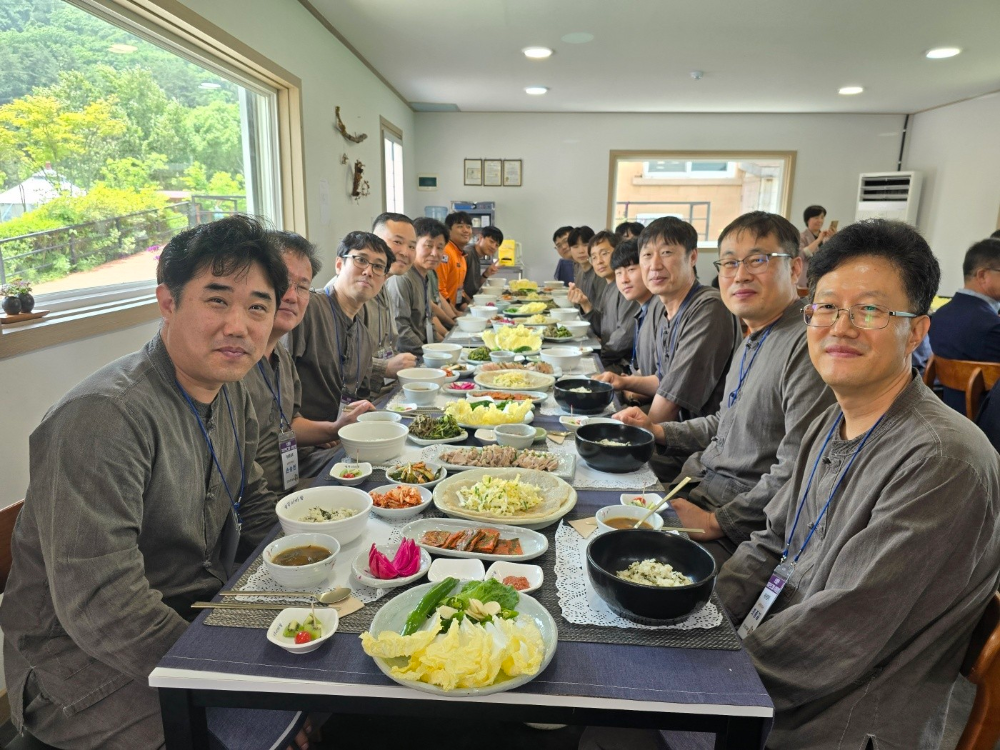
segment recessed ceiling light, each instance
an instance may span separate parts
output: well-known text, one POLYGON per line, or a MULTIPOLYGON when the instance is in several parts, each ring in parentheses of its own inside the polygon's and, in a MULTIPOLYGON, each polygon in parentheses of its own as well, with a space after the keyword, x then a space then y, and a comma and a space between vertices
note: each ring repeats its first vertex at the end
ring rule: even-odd
POLYGON ((536 96, 546 94, 549 88, 542 86, 530 86, 525 88, 525 92, 530 95, 534 95, 536 96))
POLYGON ((580 44, 589 42, 594 40, 594 35, 586 32, 573 32, 565 35, 560 39, 564 42, 572 44, 580 44))
POLYGON ((545 47, 527 47, 522 50, 525 56, 531 59, 545 59, 549 57, 553 54, 553 50, 545 47))
POLYGON ((116 54, 129 54, 137 51, 138 47, 130 44, 118 43, 114 43, 107 50, 116 54))
POLYGON ((210 90, 218 89, 221 88, 221 84, 212 82, 206 82, 208 81, 200 83, 200 88, 210 90))
POLYGON ((943 47, 929 50, 925 54, 926 57, 930 59, 943 59, 956 56, 961 53, 961 49, 956 47, 943 47))
POLYGON ((863 87, 859 86, 847 86, 839 88, 838 92, 841 95, 854 95, 862 93, 864 91, 863 87))

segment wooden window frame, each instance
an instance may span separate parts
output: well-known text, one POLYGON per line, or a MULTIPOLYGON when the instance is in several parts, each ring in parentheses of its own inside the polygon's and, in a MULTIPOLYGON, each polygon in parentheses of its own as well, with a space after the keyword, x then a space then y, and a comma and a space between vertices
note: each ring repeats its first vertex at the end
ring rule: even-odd
MULTIPOLYGON (((385 153, 385 135, 387 132, 398 140, 401 146, 405 143, 402 129, 398 127, 380 115, 380 143, 381 165, 382 208, 383 213, 388 211, 387 202, 386 164, 385 153)), ((402 213, 397 210, 396 213, 402 213)))

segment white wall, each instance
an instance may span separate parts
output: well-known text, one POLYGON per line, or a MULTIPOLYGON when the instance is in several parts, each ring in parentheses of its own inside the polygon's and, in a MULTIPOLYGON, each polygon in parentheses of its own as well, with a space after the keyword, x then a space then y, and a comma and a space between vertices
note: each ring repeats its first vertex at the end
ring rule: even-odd
MULTIPOLYGON (((322 249, 326 267, 318 281, 325 282, 331 272, 337 242, 347 231, 370 228, 372 219, 381 211, 381 150, 379 115, 403 130, 405 174, 415 174, 413 113, 375 76, 297 2, 283 2, 279 13, 272 0, 186 0, 185 5, 302 79, 308 225, 308 234, 322 249), (364 162, 372 193, 358 204, 349 197, 348 168, 338 162, 343 152, 364 162), (339 105, 348 130, 368 133, 368 139, 361 144, 349 144, 333 127, 335 106, 339 105), (330 186, 329 221, 324 223, 319 186, 324 178, 330 186)), ((5 417, 4 448, 0 453, 0 507, 23 497, 28 481, 28 436, 51 405, 80 380, 107 363, 142 346, 158 328, 156 322, 0 361, 0 413, 5 417)))
MULTIPOLYGON (((417 214, 427 205, 450 205, 451 200, 497 201, 497 224, 506 235, 521 242, 531 278, 549 279, 556 260, 550 237, 557 226, 586 224, 602 229, 607 219, 610 150, 760 150, 797 151, 790 218, 798 227, 804 207, 817 202, 827 207, 830 219, 839 219, 843 224, 853 220, 859 173, 895 169, 903 117, 895 115, 694 114, 541 114, 417 113, 416 118, 417 142, 417 172, 439 174, 439 191, 418 193, 417 214), (522 158, 523 186, 519 188, 463 187, 462 158, 522 158)), ((712 254, 703 252, 698 264, 702 278, 713 278, 712 254)))
POLYGON ((961 266, 965 253, 971 244, 990 235, 997 227, 1000 204, 1000 139, 997 135, 997 124, 1000 120, 1000 95, 996 94, 918 114, 911 119, 905 165, 906 170, 917 170, 925 173, 917 223, 940 261, 942 268, 941 294, 950 295, 963 284, 961 266))

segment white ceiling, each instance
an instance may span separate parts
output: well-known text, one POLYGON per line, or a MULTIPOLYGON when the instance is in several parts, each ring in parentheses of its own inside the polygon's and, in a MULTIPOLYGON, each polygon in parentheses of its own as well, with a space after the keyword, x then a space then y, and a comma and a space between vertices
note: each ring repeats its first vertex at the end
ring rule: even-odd
POLYGON ((909 113, 1000 89, 999 0, 485 0, 311 0, 313 5, 408 102, 456 103, 462 111, 615 112, 860 112, 909 113), (964 48, 959 57, 934 61, 924 58, 925 50, 942 45, 964 48), (556 50, 549 60, 528 61, 519 50, 537 44, 556 50), (584 44, 565 44, 560 37, 573 32, 590 32, 595 40, 584 44), (837 88, 852 84, 865 86, 864 94, 850 97, 837 95, 837 88), (549 93, 538 98, 523 93, 526 85, 549 86, 549 93), (705 71, 702 80, 691 79, 691 70, 705 71))

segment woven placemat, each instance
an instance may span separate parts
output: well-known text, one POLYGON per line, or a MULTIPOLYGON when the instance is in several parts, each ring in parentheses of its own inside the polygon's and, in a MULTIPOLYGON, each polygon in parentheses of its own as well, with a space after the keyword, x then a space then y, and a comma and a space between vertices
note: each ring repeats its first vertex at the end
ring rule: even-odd
MULTIPOLYGON (((722 623, 715 628, 683 630, 671 629, 644 630, 572 624, 562 617, 555 580, 555 558, 556 546, 554 539, 557 523, 542 531, 549 539, 550 545, 545 554, 531 562, 542 567, 545 578, 544 586, 531 594, 556 618, 560 641, 606 643, 647 646, 723 650, 739 650, 742 644, 725 615, 722 623)), ((212 612, 205 621, 206 625, 267 629, 274 618, 274 611, 262 610, 258 611, 218 610, 212 612)), ((375 615, 384 604, 411 587, 403 587, 389 591, 380 599, 341 619, 338 632, 356 634, 368 630, 375 615)), ((258 570, 262 562, 259 557, 248 568, 232 588, 242 589, 251 575, 258 570)), ((422 515, 428 518, 445 517, 437 508, 431 507, 422 515)), ((590 515, 573 510, 564 520, 574 520, 590 515)), ((711 600, 720 611, 725 611, 714 593, 711 600)), ((302 600, 297 600, 288 606, 299 606, 302 600)), ((413 585, 427 582, 423 579, 413 585)))

